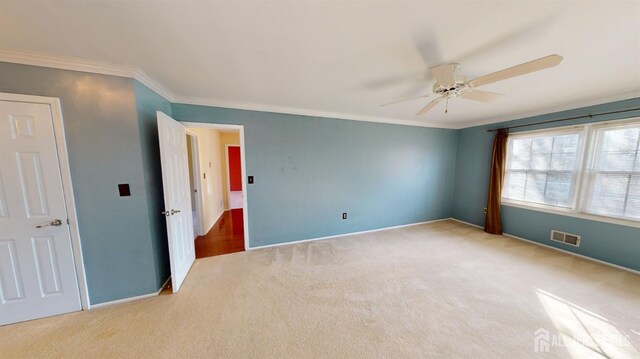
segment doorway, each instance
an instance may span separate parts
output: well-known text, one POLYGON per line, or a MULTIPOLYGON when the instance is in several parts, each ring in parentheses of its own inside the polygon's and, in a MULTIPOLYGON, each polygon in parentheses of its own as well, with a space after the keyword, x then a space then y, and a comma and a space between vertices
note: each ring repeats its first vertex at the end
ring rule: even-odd
POLYGON ((235 209, 242 208, 243 199, 242 182, 241 157, 240 148, 239 146, 226 144, 225 148, 226 156, 227 189, 228 206, 231 210, 235 209))
POLYGON ((59 100, 55 98, 0 93, 0 174, 0 266, 0 325, 8 324, 81 310, 89 307, 78 229, 59 100))
POLYGON ((194 225, 196 258, 200 258, 243 251, 247 249, 245 198, 243 142, 241 128, 227 125, 187 124, 187 141, 190 160, 193 164, 189 170, 194 179, 194 187, 192 193, 193 203, 202 203, 202 207, 192 206, 196 212, 195 221, 200 223, 199 227, 194 225), (199 190, 197 183, 196 179, 200 181, 199 190))
POLYGON ((186 133, 187 155, 189 178, 189 185, 191 201, 191 214, 193 222, 193 228, 194 238, 205 233, 206 229, 203 228, 203 205, 201 193, 201 180, 199 175, 200 171, 200 153, 198 136, 194 131, 187 130, 186 133))

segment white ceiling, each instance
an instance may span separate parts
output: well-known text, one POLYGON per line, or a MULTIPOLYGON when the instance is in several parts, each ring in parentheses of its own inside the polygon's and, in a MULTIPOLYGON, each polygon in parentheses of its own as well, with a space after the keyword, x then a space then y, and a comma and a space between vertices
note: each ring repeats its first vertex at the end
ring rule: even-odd
POLYGON ((0 5, 0 47, 139 67, 172 92, 179 101, 295 113, 304 113, 355 119, 407 122, 455 128, 507 119, 616 98, 638 96, 640 88, 640 1, 428 1, 412 2, 390 1, 228 1, 65 1, 1 0, 0 5), (427 68, 446 62, 460 62, 459 73, 474 77, 554 53, 562 55, 565 59, 558 67, 489 85, 483 88, 508 95, 493 105, 454 99, 445 116, 443 104, 419 119, 412 115, 425 104, 423 99, 381 109, 378 104, 429 92, 433 83, 427 68))

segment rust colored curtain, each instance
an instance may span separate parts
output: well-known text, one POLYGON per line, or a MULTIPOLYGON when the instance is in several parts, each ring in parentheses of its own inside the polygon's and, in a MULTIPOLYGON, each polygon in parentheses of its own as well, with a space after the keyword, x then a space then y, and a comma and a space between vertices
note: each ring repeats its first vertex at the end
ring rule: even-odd
POLYGON ((491 163, 489 191, 488 195, 487 210, 484 231, 491 234, 502 234, 501 211, 501 196, 504 180, 506 162, 508 130, 500 128, 497 132, 493 145, 493 151, 491 163))

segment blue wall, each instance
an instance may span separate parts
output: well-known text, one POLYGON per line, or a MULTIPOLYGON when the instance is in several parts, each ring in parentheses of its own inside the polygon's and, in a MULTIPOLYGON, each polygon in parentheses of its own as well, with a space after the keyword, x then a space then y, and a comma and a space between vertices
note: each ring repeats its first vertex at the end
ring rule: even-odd
MULTIPOLYGON (((502 205, 504 232, 520 237, 640 271, 640 228, 624 226, 502 205), (551 228, 583 236, 581 246, 577 248, 549 240, 551 228)), ((640 107, 640 98, 628 100, 566 111, 501 123, 464 129, 459 131, 455 183, 455 192, 453 204, 453 218, 483 226, 485 217, 482 210, 486 206, 492 145, 494 133, 485 132, 489 128, 518 125, 594 113, 606 112, 640 107)), ((531 126, 510 131, 513 132, 610 120, 640 116, 640 110, 623 114, 617 114, 551 124, 531 126)))
POLYGON ((250 244, 253 247, 380 228, 450 217, 458 131, 450 130, 350 121, 179 104, 173 104, 173 117, 181 121, 245 125, 246 175, 255 176, 255 184, 247 186, 250 244), (341 212, 348 212, 348 220, 341 220, 341 212))
POLYGON ((150 293, 158 290, 149 218, 147 192, 141 147, 141 142, 133 79, 6 63, 0 63, 0 91, 60 98, 61 103, 75 197, 90 299, 93 304, 150 293), (117 184, 130 183, 132 197, 119 197, 117 184))
POLYGON ((147 208, 150 227, 150 235, 153 254, 156 290, 161 287, 170 275, 170 269, 166 223, 165 218, 161 213, 164 209, 164 202, 162 182, 162 175, 160 159, 156 111, 161 111, 171 116, 171 103, 135 80, 134 87, 136 101, 142 159, 145 191, 147 198, 147 208))

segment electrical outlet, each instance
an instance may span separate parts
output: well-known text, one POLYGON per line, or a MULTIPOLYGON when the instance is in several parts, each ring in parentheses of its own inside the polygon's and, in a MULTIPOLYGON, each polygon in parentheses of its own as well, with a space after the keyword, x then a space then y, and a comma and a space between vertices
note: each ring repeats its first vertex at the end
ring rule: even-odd
POLYGON ((484 214, 486 214, 488 210, 486 209, 488 208, 484 208, 483 211, 484 214))
POLYGON ((347 213, 345 212, 343 213, 342 214, 342 219, 345 220, 347 219, 347 213))

